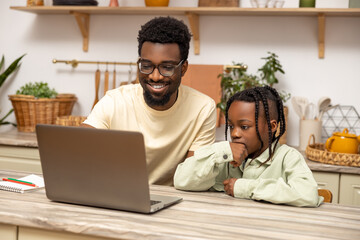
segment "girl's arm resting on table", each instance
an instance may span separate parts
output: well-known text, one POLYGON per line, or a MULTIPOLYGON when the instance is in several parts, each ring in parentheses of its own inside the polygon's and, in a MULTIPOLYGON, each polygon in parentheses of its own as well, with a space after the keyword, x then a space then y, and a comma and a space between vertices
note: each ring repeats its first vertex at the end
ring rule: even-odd
POLYGON ((323 199, 322 197, 318 197, 317 183, 314 179, 311 171, 307 166, 305 161, 302 156, 299 156, 295 153, 290 153, 283 165, 285 179, 281 177, 277 178, 268 178, 246 179, 241 178, 235 182, 234 191, 234 196, 240 198, 245 198, 257 200, 263 200, 274 203, 281 204, 286 204, 296 206, 302 206, 315 207, 320 205, 323 199))
POLYGON ((311 184, 311 182, 307 176, 303 175, 298 177, 288 184, 286 184, 282 178, 276 179, 239 179, 235 182, 234 191, 234 196, 240 198, 245 198, 257 200, 263 200, 274 203, 281 204, 286 204, 296 206, 311 206, 315 207, 320 205, 321 201, 318 197, 317 189, 317 185, 311 184))
POLYGON ((224 142, 220 142, 207 146, 201 148, 195 151, 194 156, 188 158, 182 163, 178 164, 174 177, 174 185, 176 189, 184 190, 197 191, 205 191, 209 189, 215 185, 215 180, 221 170, 225 167, 225 163, 233 160, 232 154, 229 142, 225 141, 224 142))

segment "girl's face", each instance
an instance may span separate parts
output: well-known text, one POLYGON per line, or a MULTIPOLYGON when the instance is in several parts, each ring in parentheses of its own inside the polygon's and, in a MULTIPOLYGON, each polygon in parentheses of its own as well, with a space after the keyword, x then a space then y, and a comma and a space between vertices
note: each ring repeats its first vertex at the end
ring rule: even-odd
MULTIPOLYGON (((259 108, 258 127, 260 135, 264 145, 260 150, 261 144, 256 132, 255 111, 255 103, 251 103, 242 101, 234 101, 230 106, 228 113, 228 125, 229 125, 232 142, 245 144, 250 158, 254 158, 260 155, 264 151, 268 148, 269 141, 268 132, 268 128, 263 107, 261 102, 259 102, 259 108)), ((277 125, 276 119, 270 121, 273 133, 276 131, 277 125)))

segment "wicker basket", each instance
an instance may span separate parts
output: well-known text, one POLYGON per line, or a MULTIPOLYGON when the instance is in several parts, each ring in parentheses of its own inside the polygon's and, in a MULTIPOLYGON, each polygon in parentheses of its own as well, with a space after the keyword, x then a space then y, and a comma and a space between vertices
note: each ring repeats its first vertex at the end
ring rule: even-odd
POLYGON ((55 124, 57 125, 68 126, 80 126, 81 124, 86 118, 85 116, 60 116, 62 117, 57 117, 56 120, 55 124))
POLYGON ((41 98, 36 100, 34 96, 26 95, 9 95, 9 99, 11 100, 16 118, 18 131, 23 132, 34 132, 36 124, 54 124, 57 117, 71 114, 74 104, 77 100, 74 94, 60 94, 55 98, 41 98))
POLYGON ((325 144, 321 143, 315 143, 315 139, 314 135, 310 135, 308 145, 306 148, 305 152, 308 159, 319 162, 327 164, 337 165, 348 166, 356 167, 360 167, 360 154, 350 154, 334 152, 330 152, 325 149, 325 144), (311 145, 311 139, 313 139, 313 143, 311 145))

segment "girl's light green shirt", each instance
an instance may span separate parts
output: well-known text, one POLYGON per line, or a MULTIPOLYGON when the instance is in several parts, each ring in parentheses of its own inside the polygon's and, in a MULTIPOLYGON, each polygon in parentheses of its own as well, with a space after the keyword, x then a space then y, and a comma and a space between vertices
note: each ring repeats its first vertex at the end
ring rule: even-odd
POLYGON ((264 163, 268 158, 270 152, 266 149, 260 156, 254 159, 249 159, 239 167, 233 167, 229 162, 233 161, 232 153, 229 142, 225 141, 200 148, 195 153, 193 157, 188 158, 182 163, 178 165, 174 177, 174 185, 176 189, 195 191, 204 191, 209 190, 224 191, 223 180, 230 178, 237 178, 234 187, 234 196, 238 198, 243 198, 257 200, 262 200, 278 204, 284 204, 305 207, 315 207, 320 205, 323 201, 323 197, 318 197, 317 184, 301 153, 294 148, 285 145, 277 146, 275 153, 271 161, 264 163))

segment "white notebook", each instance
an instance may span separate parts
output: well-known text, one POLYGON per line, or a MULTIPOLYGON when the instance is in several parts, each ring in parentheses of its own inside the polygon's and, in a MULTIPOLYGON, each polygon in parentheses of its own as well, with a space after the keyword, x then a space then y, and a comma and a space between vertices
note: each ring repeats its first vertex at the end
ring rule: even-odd
POLYGON ((13 182, 5 181, 0 181, 0 190, 3 190, 15 192, 24 193, 25 191, 36 190, 44 187, 44 180, 42 177, 32 174, 25 177, 17 179, 19 180, 33 183, 37 186, 35 187, 17 183, 13 182))

